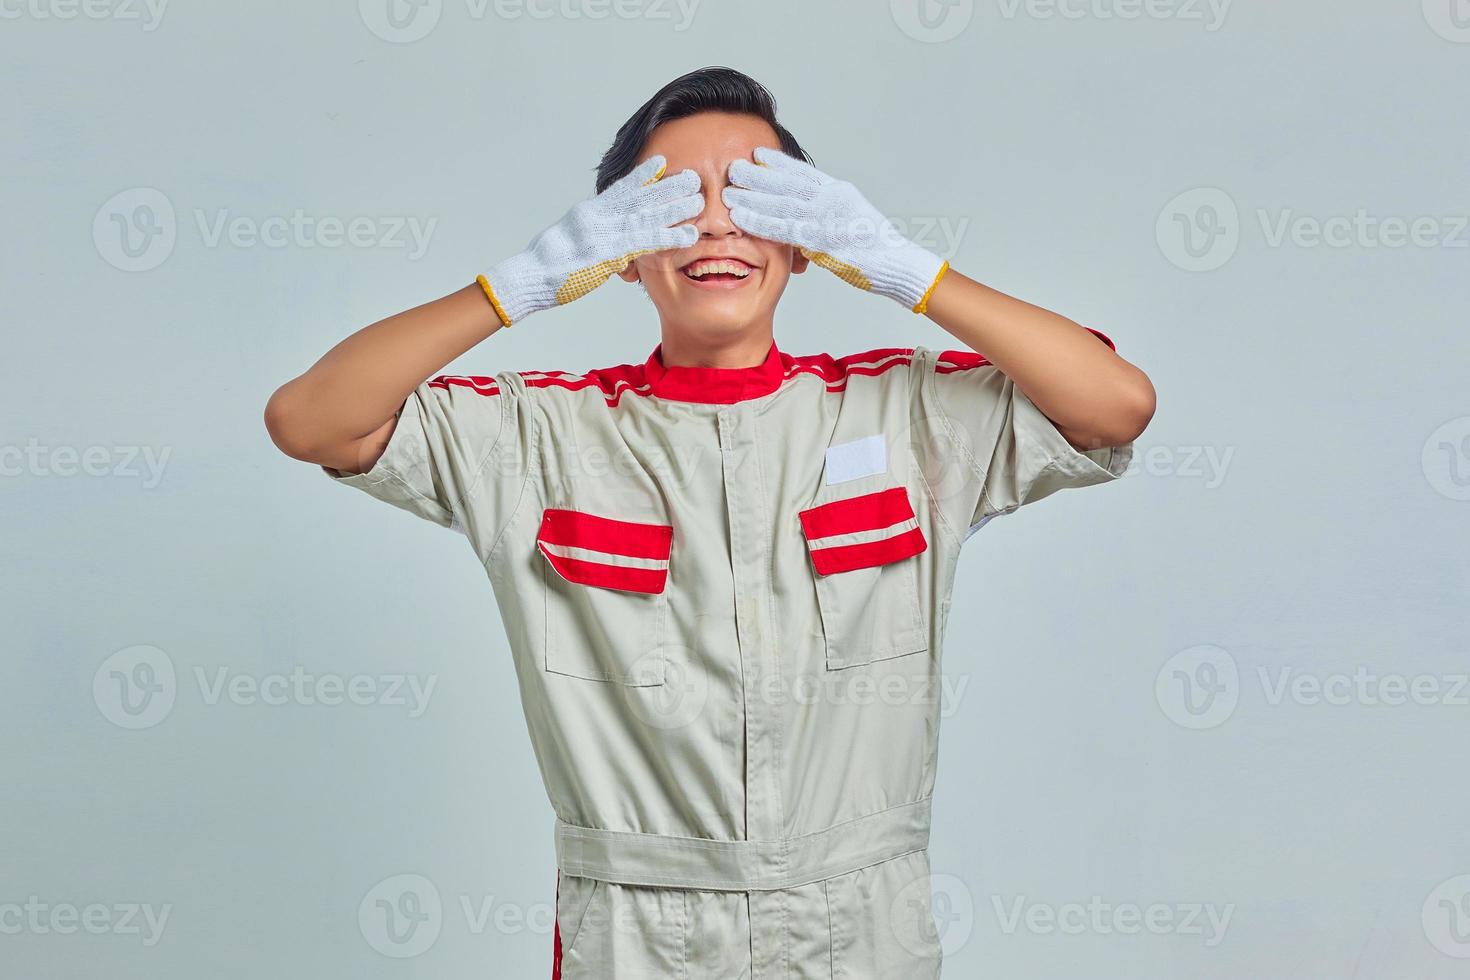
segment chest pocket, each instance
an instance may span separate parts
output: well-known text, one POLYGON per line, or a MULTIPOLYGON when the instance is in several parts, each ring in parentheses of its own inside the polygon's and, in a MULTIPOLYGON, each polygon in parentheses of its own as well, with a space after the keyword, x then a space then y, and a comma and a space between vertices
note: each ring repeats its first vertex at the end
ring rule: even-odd
POLYGON ((825 638, 826 667, 839 669, 915 653, 929 647, 918 591, 917 556, 928 548, 905 489, 896 486, 830 501, 799 512, 816 580, 815 584, 825 638))
POLYGON ((546 603, 545 669, 550 672, 631 686, 658 686, 664 684, 665 658, 663 647, 667 616, 667 581, 672 538, 672 525, 625 521, 572 509, 549 508, 544 511, 537 535, 537 548, 544 559, 543 577, 546 603))

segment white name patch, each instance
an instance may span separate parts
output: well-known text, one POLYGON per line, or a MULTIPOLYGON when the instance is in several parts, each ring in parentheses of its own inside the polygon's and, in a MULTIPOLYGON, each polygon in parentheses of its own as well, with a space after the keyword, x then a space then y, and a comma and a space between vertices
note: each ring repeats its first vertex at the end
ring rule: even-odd
POLYGON ((825 484, 829 486, 887 472, 886 455, 886 440, 882 434, 828 447, 826 453, 825 484))

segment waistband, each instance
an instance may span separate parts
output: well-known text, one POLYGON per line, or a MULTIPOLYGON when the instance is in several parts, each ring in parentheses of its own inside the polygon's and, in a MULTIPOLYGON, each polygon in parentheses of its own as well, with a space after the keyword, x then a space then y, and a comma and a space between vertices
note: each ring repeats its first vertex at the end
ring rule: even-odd
POLYGON ((815 833, 777 840, 719 840, 584 828, 556 819, 555 846, 558 868, 565 874, 624 884, 679 887, 700 890, 762 891, 794 887, 830 878, 927 848, 930 834, 931 799, 927 798, 849 820, 815 833))

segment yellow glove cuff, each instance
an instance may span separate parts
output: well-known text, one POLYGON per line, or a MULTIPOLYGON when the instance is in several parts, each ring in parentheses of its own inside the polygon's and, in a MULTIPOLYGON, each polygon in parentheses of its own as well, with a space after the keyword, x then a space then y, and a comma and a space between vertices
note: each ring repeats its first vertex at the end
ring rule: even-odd
POLYGON ((504 327, 511 327, 511 322, 485 276, 481 273, 476 280, 482 289, 504 327))

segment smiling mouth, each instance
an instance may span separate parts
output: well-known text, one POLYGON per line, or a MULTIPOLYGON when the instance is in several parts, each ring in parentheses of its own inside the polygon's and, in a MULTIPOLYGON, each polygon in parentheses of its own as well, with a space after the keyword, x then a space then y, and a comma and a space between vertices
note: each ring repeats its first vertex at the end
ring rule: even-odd
POLYGON ((736 283, 744 280, 754 271, 754 267, 738 259, 725 258, 701 259, 687 264, 680 270, 685 277, 695 282, 718 283, 736 283))

